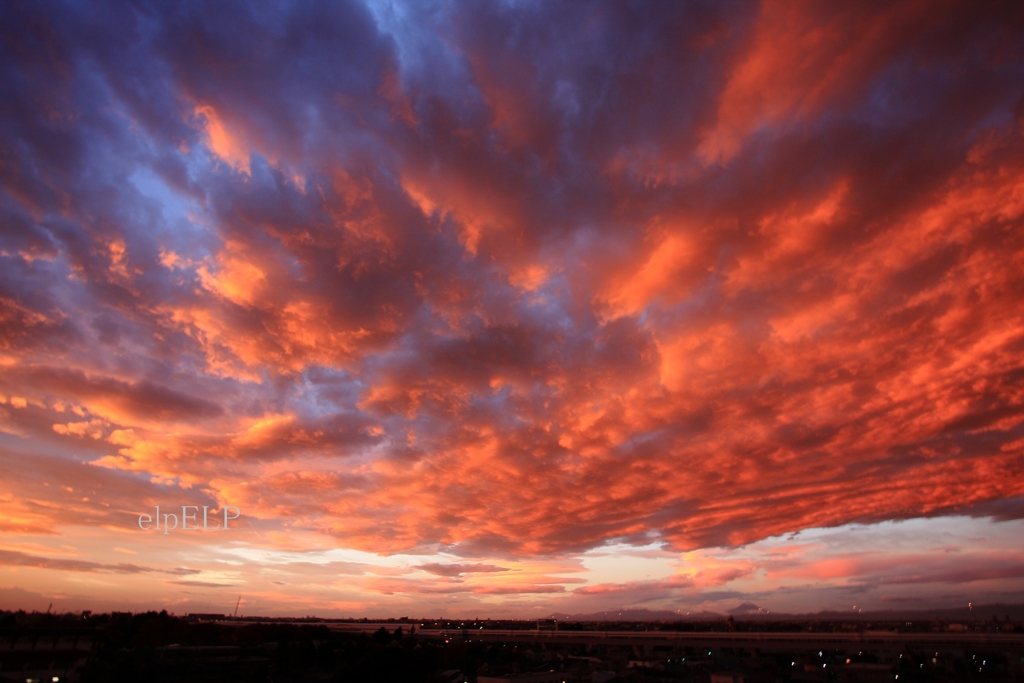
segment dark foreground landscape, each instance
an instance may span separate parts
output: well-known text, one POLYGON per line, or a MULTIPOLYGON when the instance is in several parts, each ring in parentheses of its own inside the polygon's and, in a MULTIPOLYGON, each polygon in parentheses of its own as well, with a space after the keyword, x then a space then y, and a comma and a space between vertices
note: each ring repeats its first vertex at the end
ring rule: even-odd
POLYGON ((239 682, 344 681, 435 683, 589 683, 697 681, 719 683, 794 681, 1024 681, 1024 627, 1019 606, 1007 606, 1001 617, 995 609, 978 609, 966 618, 931 615, 860 615, 855 620, 826 614, 782 619, 710 616, 696 621, 474 620, 465 621, 420 619, 358 620, 239 618, 209 614, 176 616, 163 612, 101 614, 0 612, 0 681, 60 683, 66 681, 212 681, 239 682))

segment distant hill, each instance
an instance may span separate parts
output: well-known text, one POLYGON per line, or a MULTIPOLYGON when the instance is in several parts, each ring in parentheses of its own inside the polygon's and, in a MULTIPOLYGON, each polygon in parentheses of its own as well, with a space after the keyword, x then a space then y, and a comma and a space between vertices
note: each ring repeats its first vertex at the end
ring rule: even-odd
POLYGON ((629 608, 584 614, 553 613, 549 618, 561 621, 701 621, 724 620, 730 615, 737 619, 767 621, 802 620, 884 621, 917 620, 991 621, 994 617, 999 620, 1009 618, 1015 621, 1024 621, 1024 604, 1003 604, 975 605, 972 611, 966 607, 927 609, 900 608, 859 612, 830 610, 813 613, 790 613, 771 611, 749 602, 728 610, 728 614, 705 611, 694 612, 629 608))
POLYGON ((889 610, 878 610, 854 614, 849 611, 824 611, 812 614, 794 615, 777 615, 773 611, 768 619, 795 617, 801 618, 836 619, 850 620, 852 617, 860 620, 922 620, 991 621, 994 617, 999 620, 1007 618, 1016 621, 1024 620, 1024 604, 1010 604, 997 603, 986 605, 974 605, 973 611, 966 607, 917 610, 910 608, 897 608, 889 610))
POLYGON ((759 615, 766 615, 769 611, 753 603, 746 602, 730 610, 728 610, 729 614, 736 616, 759 615))
POLYGON ((664 610, 651 610, 639 608, 626 608, 617 610, 587 614, 574 614, 554 613, 549 618, 561 621, 691 621, 722 620, 726 619, 727 615, 718 613, 705 611, 688 613, 684 610, 679 612, 664 610))

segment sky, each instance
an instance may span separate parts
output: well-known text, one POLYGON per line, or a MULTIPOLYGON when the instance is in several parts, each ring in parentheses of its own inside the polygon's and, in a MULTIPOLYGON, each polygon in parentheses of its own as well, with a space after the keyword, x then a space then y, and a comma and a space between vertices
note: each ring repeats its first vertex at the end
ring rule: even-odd
POLYGON ((529 617, 634 608, 721 613, 746 603, 777 612, 953 607, 1024 600, 1024 112, 1024 6, 1017 2, 759 2, 352 0, 332 2, 0 2, 0 608, 201 612, 320 616, 529 617))

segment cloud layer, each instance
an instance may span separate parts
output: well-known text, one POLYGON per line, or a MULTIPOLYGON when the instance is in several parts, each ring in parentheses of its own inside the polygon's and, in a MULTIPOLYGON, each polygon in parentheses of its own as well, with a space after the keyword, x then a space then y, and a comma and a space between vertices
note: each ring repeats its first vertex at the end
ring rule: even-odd
MULTIPOLYGON (((1024 13, 1015 3, 902 2, 839 7, 766 0, 760 3, 339 3, 255 9, 246 3, 6 3, 0 12, 0 408, 5 535, 43 537, 77 522, 127 534, 139 512, 159 503, 241 506, 251 524, 244 533, 313 534, 331 545, 382 555, 447 553, 466 562, 421 562, 417 577, 378 577, 386 591, 433 592, 455 583, 476 593, 563 591, 568 584, 512 576, 510 562, 575 557, 611 543, 660 544, 674 553, 737 546, 804 529, 955 513, 1020 519, 1024 480, 1024 89, 1024 13)), ((1019 558, 1006 556, 990 567, 1020 581, 1019 558)), ((930 568, 955 583, 961 566, 930 568)))

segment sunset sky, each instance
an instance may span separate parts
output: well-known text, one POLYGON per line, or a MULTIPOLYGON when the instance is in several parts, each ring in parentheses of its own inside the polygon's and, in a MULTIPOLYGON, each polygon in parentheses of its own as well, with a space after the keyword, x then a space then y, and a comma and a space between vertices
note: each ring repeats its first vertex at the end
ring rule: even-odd
POLYGON ((725 612, 747 601, 778 612, 941 607, 1024 600, 1024 4, 1017 2, 759 2, 359 0, 332 2, 10 2, 0 3, 0 609, 230 611, 264 615, 529 617, 632 608, 725 612), (138 521, 156 505, 180 516, 182 505, 240 509, 228 530, 141 530, 138 521))

